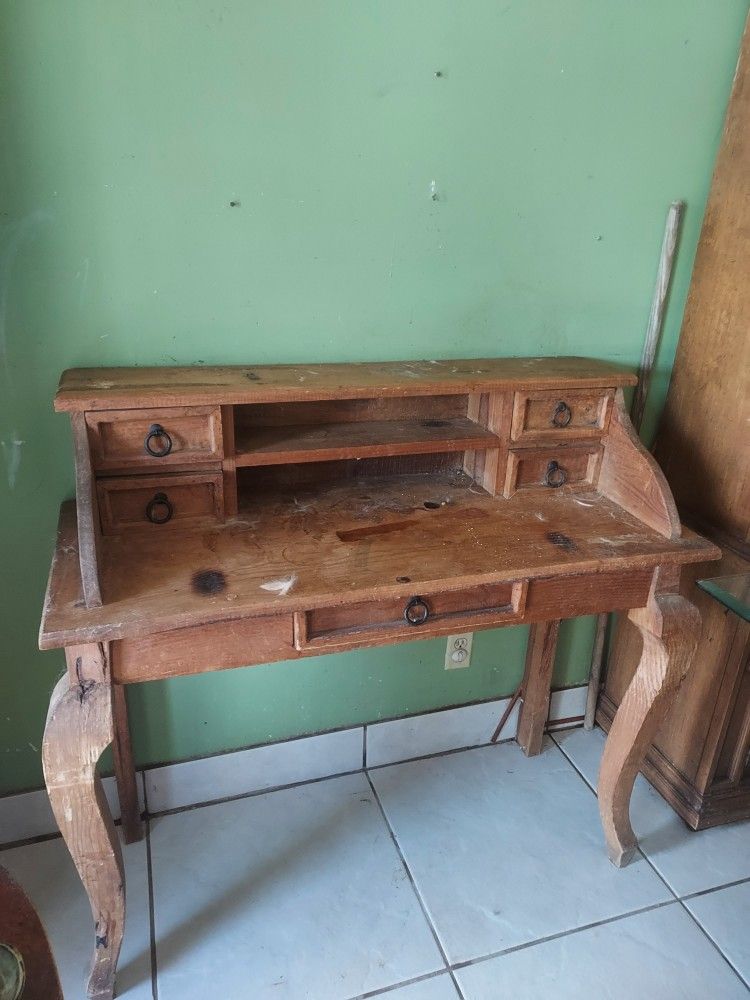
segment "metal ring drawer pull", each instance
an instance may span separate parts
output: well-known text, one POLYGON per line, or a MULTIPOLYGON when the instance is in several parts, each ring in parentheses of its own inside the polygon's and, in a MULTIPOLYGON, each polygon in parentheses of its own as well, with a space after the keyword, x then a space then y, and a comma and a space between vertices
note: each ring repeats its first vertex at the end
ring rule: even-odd
POLYGON ((173 517, 174 509, 172 504, 165 493, 159 491, 148 503, 145 510, 146 517, 152 524, 165 524, 173 517))
POLYGON ((568 482, 568 473, 563 467, 552 460, 547 467, 547 471, 544 474, 544 485, 549 486, 554 490, 568 482))
POLYGON ((570 423, 572 419, 572 411, 569 405, 563 401, 559 401, 554 410, 551 420, 552 424, 556 427, 561 428, 567 427, 570 423))
POLYGON ((543 481, 545 485, 551 488, 559 488, 567 482, 567 471, 563 467, 559 465, 557 461, 552 460, 548 464, 543 481))
POLYGON ((171 452, 173 445, 172 439, 166 430, 161 425, 154 423, 149 429, 144 441, 145 450, 151 455, 155 457, 165 457, 171 452), (160 449, 153 448, 151 444, 152 439, 156 439, 161 438, 164 442, 164 446, 160 449))
POLYGON ((423 624, 429 617, 430 611, 428 606, 422 597, 414 596, 407 604, 404 610, 404 618, 407 623, 413 626, 423 624))

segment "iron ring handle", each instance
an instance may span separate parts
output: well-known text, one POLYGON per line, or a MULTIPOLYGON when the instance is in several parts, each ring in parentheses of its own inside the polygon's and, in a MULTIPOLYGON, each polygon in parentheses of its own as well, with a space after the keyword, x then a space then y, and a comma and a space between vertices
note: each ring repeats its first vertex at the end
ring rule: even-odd
POLYGON ((553 460, 548 464, 543 481, 545 485, 551 488, 558 488, 564 485, 567 481, 567 471, 555 461, 553 460))
POLYGON ((157 492, 154 496, 148 503, 145 510, 146 517, 151 523, 159 525, 167 523, 173 517, 174 511, 173 505, 164 492, 157 492), (162 513, 158 513, 161 508, 162 513))
POLYGON ((171 452, 173 445, 172 437, 168 433, 160 424, 156 423, 151 425, 144 441, 145 450, 154 457, 165 457, 171 452), (166 446, 159 450, 152 448, 151 441, 156 438, 162 438, 166 446))
POLYGON ((425 623, 429 617, 430 611, 428 606, 422 597, 416 596, 410 599, 404 610, 404 618, 407 623, 412 626, 416 626, 425 623))
POLYGON ((552 424, 556 427, 561 428, 567 427, 570 423, 572 419, 572 411, 570 407, 566 402, 561 400, 557 404, 553 412, 551 420, 552 424))

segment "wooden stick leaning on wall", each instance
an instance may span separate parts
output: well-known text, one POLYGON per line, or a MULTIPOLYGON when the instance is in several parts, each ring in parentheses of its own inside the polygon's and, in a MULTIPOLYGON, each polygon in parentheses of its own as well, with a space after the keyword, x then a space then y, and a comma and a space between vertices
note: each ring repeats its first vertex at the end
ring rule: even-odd
MULTIPOLYGON (((671 202, 667 215, 656 281, 638 375, 638 380, 631 408, 631 419, 636 431, 640 433, 648 392, 650 387, 657 348, 661 337, 669 291, 673 273, 678 241, 685 205, 683 201, 671 202)), ((593 729, 604 660, 604 652, 607 626, 609 619, 609 613, 603 613, 597 616, 584 722, 584 729, 589 731, 593 729)))

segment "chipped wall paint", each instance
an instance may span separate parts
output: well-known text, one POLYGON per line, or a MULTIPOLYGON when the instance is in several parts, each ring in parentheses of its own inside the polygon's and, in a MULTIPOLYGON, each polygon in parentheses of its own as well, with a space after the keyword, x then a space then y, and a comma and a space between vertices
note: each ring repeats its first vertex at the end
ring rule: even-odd
MULTIPOLYGON (((588 0, 435 0, 426 19, 422 5, 342 0, 284 0, 263 4, 226 0, 136 0, 120 5, 87 0, 0 0, 0 89, 3 155, 0 164, 0 440, 4 442, 0 495, 0 707, 0 765, 0 791, 40 784, 38 748, 49 694, 64 665, 60 654, 36 651, 36 634, 60 499, 73 493, 72 454, 67 421, 51 411, 51 399, 61 369, 74 365, 301 362, 406 358, 500 355, 589 354, 637 365, 648 315, 667 205, 685 197, 688 209, 648 425, 663 399, 716 147, 747 6, 746 0, 635 0, 630 5, 588 0)), ((444 641, 434 640, 136 686, 129 691, 139 762, 173 759, 510 693, 523 670, 524 629, 477 633, 470 670, 443 671, 444 641)), ((555 682, 573 684, 583 679, 592 635, 587 623, 564 629, 555 682)))

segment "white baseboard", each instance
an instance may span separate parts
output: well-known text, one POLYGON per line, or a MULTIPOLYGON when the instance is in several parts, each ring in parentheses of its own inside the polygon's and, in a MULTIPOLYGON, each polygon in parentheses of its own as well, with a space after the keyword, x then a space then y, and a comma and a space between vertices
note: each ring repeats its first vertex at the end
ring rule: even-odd
MULTIPOLYGON (((138 774, 138 790, 142 808, 147 800, 149 813, 157 813, 327 777, 368 767, 378 767, 406 760, 487 744, 510 699, 504 699, 435 711, 206 757, 148 768, 138 774)), ((57 827, 44 789, 0 797, 0 846, 58 833, 57 827)), ((585 710, 586 685, 552 693, 548 729, 555 729, 581 721, 585 710)), ((114 779, 110 776, 102 781, 115 819, 120 815, 114 779)), ((517 708, 511 713, 500 736, 501 741, 516 737, 517 708)))

